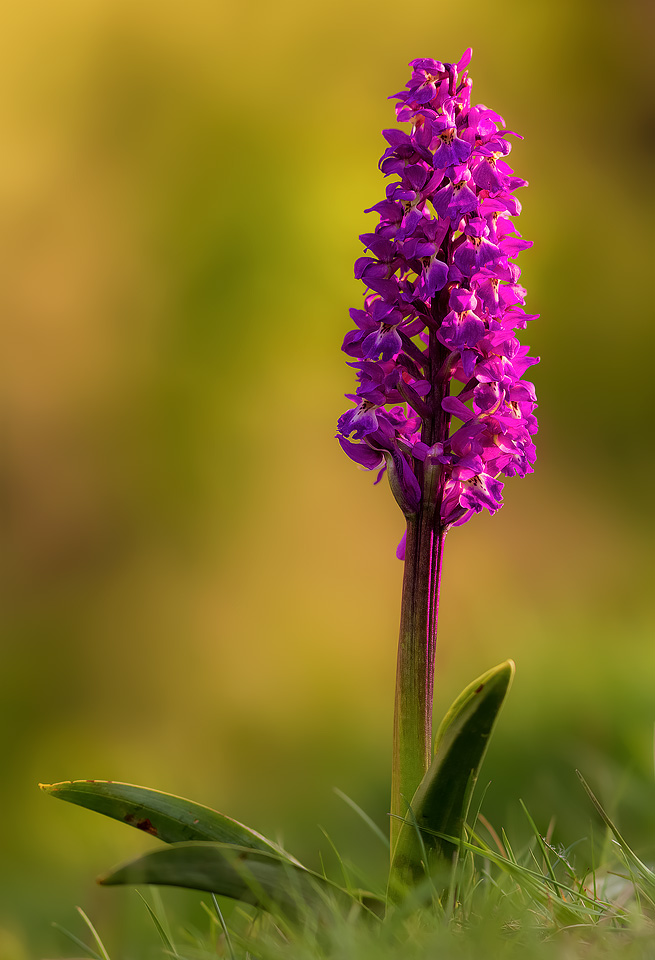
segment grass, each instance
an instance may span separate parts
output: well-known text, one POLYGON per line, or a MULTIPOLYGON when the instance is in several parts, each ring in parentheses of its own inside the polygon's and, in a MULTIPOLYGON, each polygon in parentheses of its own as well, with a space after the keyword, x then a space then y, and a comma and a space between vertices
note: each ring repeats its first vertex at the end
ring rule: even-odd
MULTIPOLYGON (((346 914, 335 906, 327 916, 307 907, 293 923, 281 913, 268 913, 209 894, 200 900, 202 922, 195 926, 178 924, 165 908, 158 888, 149 888, 147 899, 136 891, 151 922, 151 939, 123 945, 111 955, 90 919, 80 910, 84 931, 64 932, 82 956, 99 960, 254 960, 457 960, 488 958, 581 960, 585 958, 636 960, 655 956, 655 873, 636 856, 583 779, 585 788, 605 827, 599 842, 592 837, 565 848, 552 842, 552 826, 542 835, 527 809, 523 807, 530 830, 529 842, 515 850, 504 832, 498 833, 480 813, 461 844, 459 864, 447 877, 428 875, 401 903, 387 909, 386 917, 356 906, 346 914)), ((348 887, 361 888, 361 877, 353 867, 339 857, 340 878, 348 887)), ((371 894, 384 897, 383 883, 370 883, 371 894)), ((367 815, 347 800, 366 823, 367 815)))

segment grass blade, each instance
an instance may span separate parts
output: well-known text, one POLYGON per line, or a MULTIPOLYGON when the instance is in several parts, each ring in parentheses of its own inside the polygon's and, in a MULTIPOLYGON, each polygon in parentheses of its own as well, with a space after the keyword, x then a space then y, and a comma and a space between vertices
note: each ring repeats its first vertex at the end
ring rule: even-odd
POLYGON ((532 830, 541 853, 554 889, 557 895, 561 900, 561 895, 553 867, 552 866, 547 848, 543 838, 539 832, 534 821, 522 800, 518 800, 520 804, 532 830))
POLYGON ((56 922, 52 922, 52 927, 57 930, 69 939, 73 943, 82 949, 94 960, 102 960, 101 955, 91 948, 87 944, 65 928, 56 922))
POLYGON ((216 894, 212 892, 212 901, 222 930, 231 960, 236 960, 236 956, 228 928, 219 904, 216 894))
POLYGON ((78 906, 77 910, 89 929, 96 943, 101 956, 103 960, 110 960, 109 956, 100 937, 91 921, 82 908, 78 906))
POLYGON ((655 897, 655 873, 651 870, 637 857, 602 806, 580 772, 575 770, 589 798, 603 821, 622 850, 629 867, 634 869, 644 885, 644 891, 651 900, 655 897))
POLYGON ((176 955, 177 953, 175 946, 164 928, 153 908, 141 892, 137 890, 136 892, 144 904, 148 913, 166 948, 171 954, 176 955))
POLYGON ((338 796, 362 819, 371 830, 381 841, 388 849, 390 846, 389 839, 378 826, 360 806, 347 795, 338 788, 334 787, 333 791, 338 796))

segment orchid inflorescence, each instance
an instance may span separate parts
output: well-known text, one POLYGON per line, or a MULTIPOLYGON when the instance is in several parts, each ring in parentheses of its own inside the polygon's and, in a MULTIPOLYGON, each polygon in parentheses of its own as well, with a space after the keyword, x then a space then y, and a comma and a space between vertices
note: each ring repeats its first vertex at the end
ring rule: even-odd
POLYGON ((350 458, 369 469, 387 470, 394 494, 406 516, 415 515, 430 497, 442 529, 461 524, 486 507, 493 514, 502 504, 502 477, 531 473, 536 453, 531 437, 537 430, 534 385, 522 377, 528 367, 537 362, 515 336, 534 317, 523 310, 526 290, 518 283, 520 271, 513 258, 532 243, 522 239, 512 220, 522 209, 512 192, 527 183, 515 175, 505 159, 511 150, 502 116, 482 105, 471 106, 471 82, 465 70, 472 54, 469 49, 456 65, 423 58, 411 61, 412 75, 406 90, 394 95, 398 121, 411 123, 410 133, 396 128, 382 131, 388 145, 379 163, 384 176, 396 178, 387 185, 386 198, 369 209, 381 218, 374 232, 360 237, 368 253, 355 262, 355 276, 366 285, 364 308, 349 310, 356 327, 346 335, 342 349, 353 361, 359 383, 355 395, 348 395, 356 404, 338 420, 339 442, 350 458))

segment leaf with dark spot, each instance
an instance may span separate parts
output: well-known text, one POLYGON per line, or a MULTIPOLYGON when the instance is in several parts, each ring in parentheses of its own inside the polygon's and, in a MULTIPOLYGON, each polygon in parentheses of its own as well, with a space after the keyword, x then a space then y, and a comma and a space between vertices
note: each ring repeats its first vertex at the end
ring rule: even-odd
POLYGON ((80 780, 40 785, 43 791, 55 797, 87 808, 142 830, 170 844, 188 841, 214 841, 271 853, 299 866, 298 861, 280 847, 252 829, 206 806, 183 798, 140 786, 112 781, 90 780, 80 780))

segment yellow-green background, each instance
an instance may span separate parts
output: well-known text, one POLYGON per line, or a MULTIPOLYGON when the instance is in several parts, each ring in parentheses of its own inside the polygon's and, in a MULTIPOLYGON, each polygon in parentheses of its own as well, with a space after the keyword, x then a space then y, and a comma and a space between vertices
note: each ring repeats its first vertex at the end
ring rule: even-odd
POLYGON ((89 777, 134 781, 200 799, 275 835, 316 865, 321 823, 351 858, 379 872, 384 855, 331 788, 343 788, 386 828, 392 697, 401 568, 393 553, 403 525, 389 492, 343 456, 332 436, 354 378, 338 348, 362 286, 351 278, 361 234, 376 222, 361 211, 382 197, 380 129, 394 122, 388 96, 404 86, 414 56, 456 60, 471 45, 474 94, 525 136, 511 155, 517 172, 529 180, 520 228, 536 245, 521 258, 530 311, 543 314, 527 335, 543 364, 534 371, 540 400, 539 459, 535 476, 507 484, 505 510, 453 532, 447 544, 436 687, 438 712, 476 674, 509 655, 517 661, 517 680, 482 776, 492 780, 484 809, 498 827, 519 824, 518 798, 523 796, 543 829, 554 813, 563 843, 588 835, 591 813, 573 772, 580 766, 610 803, 619 802, 624 831, 652 855, 655 826, 652 737, 655 714, 652 247, 653 7, 644 0, 464 3, 339 0, 329 3, 193 0, 23 0, 5 5, 0 20, 1 567, 3 640, 0 652, 0 957, 66 956, 66 943, 48 927, 53 920, 81 931, 73 906, 84 905, 110 943, 119 942, 126 894, 94 888, 93 875, 155 841, 38 793, 36 782, 89 777))

